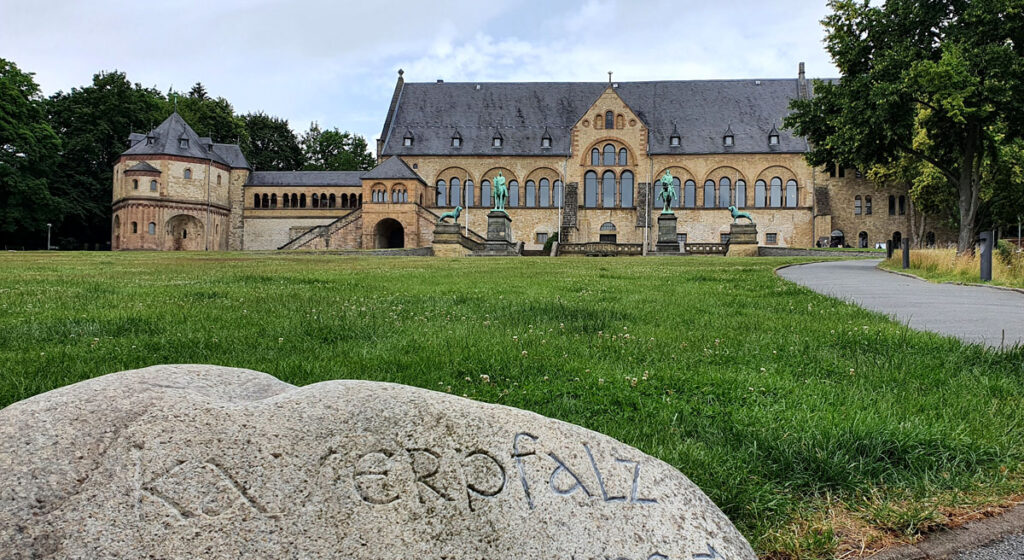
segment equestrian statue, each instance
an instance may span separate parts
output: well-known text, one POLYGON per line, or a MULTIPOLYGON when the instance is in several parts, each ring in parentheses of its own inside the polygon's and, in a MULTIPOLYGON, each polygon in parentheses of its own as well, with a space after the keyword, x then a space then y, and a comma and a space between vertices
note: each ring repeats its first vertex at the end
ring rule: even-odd
POLYGON ((495 205, 492 211, 497 211, 506 212, 505 207, 508 196, 508 189, 506 184, 506 180, 500 170, 498 174, 493 180, 493 186, 492 193, 495 205))
POLYGON ((675 193, 673 187, 674 178, 667 169, 659 181, 662 185, 662 189, 658 194, 658 199, 662 200, 664 205, 661 214, 675 214, 670 208, 671 202, 675 197, 675 193))
POLYGON ((457 206, 453 211, 446 212, 442 214, 439 218, 437 223, 446 223, 447 218, 452 218, 453 222, 457 223, 460 215, 463 209, 461 206, 457 206))
POLYGON ((750 214, 746 212, 740 211, 734 206, 729 206, 728 208, 730 211, 733 219, 733 223, 737 223, 738 218, 743 218, 747 219, 749 223, 753 224, 750 214))

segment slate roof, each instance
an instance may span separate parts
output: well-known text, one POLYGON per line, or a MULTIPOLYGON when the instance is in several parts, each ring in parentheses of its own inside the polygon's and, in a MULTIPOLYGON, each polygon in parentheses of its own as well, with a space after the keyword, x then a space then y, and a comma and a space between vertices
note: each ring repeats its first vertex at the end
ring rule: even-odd
POLYGON ((124 171, 129 172, 134 171, 156 173, 161 173, 161 171, 147 162, 139 162, 124 171))
POLYGON ((249 175, 246 185, 259 186, 361 186, 361 177, 366 172, 358 171, 254 171, 249 175))
MULTIPOLYGON (((569 131, 609 85, 600 82, 541 83, 404 83, 397 93, 397 108, 387 116, 391 126, 385 132, 382 155, 569 155, 569 131), (543 149, 540 142, 546 128, 551 137, 551 148, 543 149), (462 136, 461 148, 451 147, 451 138, 456 131, 462 136), (497 133, 503 137, 502 148, 492 148, 492 140, 497 133), (413 138, 413 146, 403 146, 403 138, 409 132, 413 138)), ((799 79, 619 82, 615 90, 649 128, 651 154, 673 154, 805 152, 808 142, 782 129, 782 119, 789 113, 788 104, 798 95, 799 79), (729 126, 734 133, 734 146, 726 148, 721 138, 729 126), (779 145, 769 148, 768 135, 773 127, 779 128, 779 145), (674 128, 680 133, 680 147, 670 147, 668 142, 674 128)))
POLYGON ((210 160, 235 168, 251 168, 237 144, 216 144, 206 137, 200 138, 178 113, 174 112, 163 122, 147 134, 133 133, 129 136, 130 147, 121 155, 137 156, 160 155, 170 155, 210 160), (186 148, 181 146, 180 139, 188 139, 186 148), (152 143, 148 142, 151 137, 152 143))
POLYGON ((396 157, 390 157, 370 171, 363 174, 362 179, 408 179, 422 181, 424 180, 400 158, 396 157))

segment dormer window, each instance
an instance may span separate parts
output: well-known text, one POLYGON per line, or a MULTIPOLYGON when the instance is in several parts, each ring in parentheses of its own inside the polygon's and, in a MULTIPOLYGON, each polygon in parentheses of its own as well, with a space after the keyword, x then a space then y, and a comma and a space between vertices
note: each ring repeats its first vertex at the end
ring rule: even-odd
POLYGON ((411 133, 412 132, 407 131, 407 132, 403 138, 403 146, 405 147, 409 147, 413 146, 413 137, 411 133))
POLYGON ((179 148, 182 149, 188 149, 189 145, 189 140, 186 138, 179 138, 179 148))
POLYGON ((501 136, 495 136, 492 140, 492 147, 498 148, 502 147, 502 142, 503 140, 501 136))
POLYGON ((681 143, 681 139, 680 136, 676 135, 672 135, 670 138, 670 146, 675 147, 679 147, 681 143))
POLYGON ((462 139, 461 138, 457 136, 453 136, 451 139, 451 146, 456 148, 461 147, 461 143, 462 139))
POLYGON ((730 134, 723 137, 723 145, 727 147, 730 147, 734 145, 734 136, 730 134))
POLYGON ((153 136, 147 136, 146 139, 146 145, 153 145, 155 141, 155 137, 153 136))
POLYGON ((778 145, 779 143, 779 138, 778 134, 771 134, 773 135, 769 135, 769 145, 778 145))
POLYGON ((547 137, 545 137, 541 139, 541 147, 544 148, 551 148, 551 138, 547 137))

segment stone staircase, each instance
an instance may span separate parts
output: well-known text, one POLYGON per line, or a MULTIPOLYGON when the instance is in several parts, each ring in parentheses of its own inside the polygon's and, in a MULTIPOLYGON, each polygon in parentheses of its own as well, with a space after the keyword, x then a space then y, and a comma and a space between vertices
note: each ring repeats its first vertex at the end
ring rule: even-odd
POLYGON ((280 250, 296 250, 301 249, 314 240, 323 237, 328 237, 343 228, 351 224, 361 217, 362 209, 360 208, 354 210, 332 222, 328 224, 314 227, 283 245, 277 248, 280 250))

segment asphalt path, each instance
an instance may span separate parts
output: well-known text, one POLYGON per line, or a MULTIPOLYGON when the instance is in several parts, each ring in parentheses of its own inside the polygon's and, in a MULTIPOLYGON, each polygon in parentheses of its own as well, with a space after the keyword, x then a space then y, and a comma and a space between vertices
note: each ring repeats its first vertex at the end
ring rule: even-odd
POLYGON ((820 293, 855 303, 861 307, 886 314, 914 329, 934 332, 958 338, 969 343, 979 343, 998 348, 1024 344, 1024 293, 987 287, 934 283, 877 269, 878 259, 822 262, 787 267, 777 271, 781 277, 807 287, 820 293))

